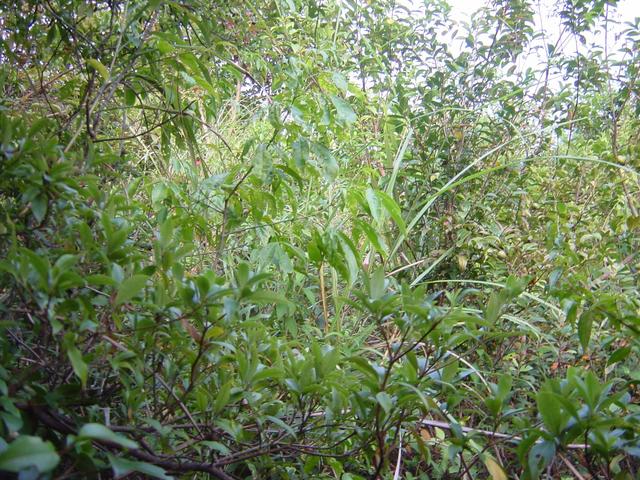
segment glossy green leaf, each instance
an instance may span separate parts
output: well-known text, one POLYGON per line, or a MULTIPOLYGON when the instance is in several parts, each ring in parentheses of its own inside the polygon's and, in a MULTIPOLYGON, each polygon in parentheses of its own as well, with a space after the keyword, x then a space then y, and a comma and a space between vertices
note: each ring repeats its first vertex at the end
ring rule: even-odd
POLYGON ((172 480, 174 477, 167 475, 165 470, 155 465, 145 462, 135 461, 109 454, 107 455, 115 476, 119 477, 123 477, 135 472, 140 473, 146 476, 163 480, 172 480))
POLYGON ((80 380, 84 388, 86 385, 88 374, 88 366, 84 360, 82 354, 78 348, 74 346, 72 346, 67 349, 67 355, 72 365, 74 373, 80 380))
POLYGON ((115 433, 106 426, 96 423, 89 423, 84 425, 79 431, 77 435, 79 439, 87 439, 108 442, 129 449, 134 449, 138 448, 138 444, 135 442, 121 435, 115 433))
POLYGON ((34 466, 38 472, 48 472, 54 469, 58 465, 60 458, 52 443, 43 441, 40 437, 22 435, 9 444, 0 454, 0 471, 5 471, 17 473, 34 466))
POLYGON ((544 424, 549 431, 555 435, 559 434, 565 426, 568 419, 563 410, 556 394, 551 392, 542 391, 537 393, 536 400, 538 410, 543 420, 544 424))
POLYGON ((609 357, 607 361, 607 365, 612 365, 616 363, 620 362, 624 360, 628 357, 631 352, 631 348, 627 346, 628 347, 622 347, 614 351, 609 357))

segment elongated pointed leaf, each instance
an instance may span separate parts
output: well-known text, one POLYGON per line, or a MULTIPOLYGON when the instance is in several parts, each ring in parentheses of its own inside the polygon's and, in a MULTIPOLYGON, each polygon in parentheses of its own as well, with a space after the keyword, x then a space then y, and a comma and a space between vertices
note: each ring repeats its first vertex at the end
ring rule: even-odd
POLYGON ((107 427, 101 424, 95 423, 90 423, 83 426, 78 433, 78 438, 85 438, 93 440, 104 441, 120 445, 121 447, 133 449, 138 448, 138 444, 135 442, 121 435, 115 433, 107 427))
POLYGON ((376 191, 375 194, 379 199, 387 213, 389 214, 396 224, 402 233, 402 234, 406 234, 406 225, 402 217, 401 210, 400 208, 393 198, 384 192, 380 191, 376 191))
POLYGON ((368 188, 366 192, 366 197, 370 212, 374 220, 378 225, 382 224, 384 220, 383 213, 383 207, 380 199, 376 193, 372 188, 368 188))
POLYGON ((70 361, 72 365, 74 372, 81 382, 84 388, 86 385, 88 374, 88 367, 86 363, 83 358, 82 353, 74 345, 67 350, 67 354, 70 361))
POLYGON ((578 334, 580 343, 585 353, 588 348, 591 336, 592 331, 593 319, 593 313, 588 310, 583 312, 578 321, 578 334))
POLYGON ((141 473, 147 476, 164 480, 173 480, 173 477, 167 475, 164 469, 155 465, 145 462, 135 461, 124 458, 108 455, 109 460, 115 476, 120 478, 135 472, 141 473))
POLYGON ((115 300, 115 304, 119 305, 128 301, 140 293, 140 292, 144 287, 148 278, 148 275, 137 274, 125 280, 120 286, 115 300))
POLYGON ((536 398, 539 411, 546 428, 555 435, 558 435, 564 427, 568 419, 563 410, 556 394, 552 392, 542 391, 538 393, 536 398))
POLYGON ((109 72, 105 65, 100 62, 99 60, 92 58, 87 60, 87 64, 94 68, 102 77, 105 81, 109 80, 110 76, 109 72))

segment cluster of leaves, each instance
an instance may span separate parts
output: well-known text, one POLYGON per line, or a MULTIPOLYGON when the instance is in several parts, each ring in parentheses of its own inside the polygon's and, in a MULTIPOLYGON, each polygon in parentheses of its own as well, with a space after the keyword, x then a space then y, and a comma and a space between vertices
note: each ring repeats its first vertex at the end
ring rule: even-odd
MULTIPOLYGON (((323 478, 504 478, 574 477, 633 478, 640 470, 638 242, 640 26, 629 24, 616 62, 605 49, 567 54, 556 45, 543 45, 547 62, 540 71, 519 69, 518 56, 537 49, 532 2, 496 0, 463 26, 452 23, 444 1, 409 7, 403 2, 273 0, 254 7, 246 2, 31 0, 0 6, 0 312, 0 470, 24 478, 104 477, 323 478), (462 39, 458 52, 448 38, 462 39), (572 80, 553 84, 550 75, 572 80)), ((583 43, 600 24, 607 28, 612 0, 566 0, 558 15, 565 35, 583 43)))

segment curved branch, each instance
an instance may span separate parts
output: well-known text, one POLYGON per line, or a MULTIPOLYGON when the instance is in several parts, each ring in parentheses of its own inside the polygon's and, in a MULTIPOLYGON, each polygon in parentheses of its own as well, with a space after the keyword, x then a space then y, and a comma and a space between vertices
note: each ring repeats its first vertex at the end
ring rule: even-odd
MULTIPOLYGON (((182 462, 178 460, 163 458, 156 453, 152 453, 139 449, 125 449, 120 445, 109 441, 93 439, 94 443, 106 448, 122 451, 135 458, 152 464, 173 472, 185 473, 190 472, 201 472, 206 473, 219 480, 236 480, 236 479, 211 463, 188 461, 182 462)), ((77 434, 77 429, 73 426, 73 422, 61 414, 50 410, 45 407, 26 404, 15 405, 20 409, 31 412, 42 424, 51 429, 64 434, 77 434)))

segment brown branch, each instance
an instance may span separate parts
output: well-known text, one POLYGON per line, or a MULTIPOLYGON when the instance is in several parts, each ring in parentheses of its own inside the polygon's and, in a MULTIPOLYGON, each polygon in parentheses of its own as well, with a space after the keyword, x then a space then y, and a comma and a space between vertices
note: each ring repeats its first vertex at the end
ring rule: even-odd
POLYGON ((176 118, 184 115, 189 116, 188 112, 185 111, 195 102, 192 102, 180 111, 176 111, 176 113, 170 117, 155 125, 140 133, 124 136, 117 137, 99 138, 95 139, 93 143, 97 143, 113 141, 120 141, 137 138, 145 135, 170 122, 176 118))
POLYGON ((228 219, 229 203, 231 199, 238 189, 251 173, 253 170, 253 165, 251 165, 240 179, 234 186, 230 192, 226 197, 224 201, 223 212, 223 216, 220 229, 219 239, 217 253, 217 258, 219 262, 221 255, 224 250, 225 243, 226 237, 226 224, 228 219))
MULTIPOLYGON (((125 449, 118 444, 103 440, 91 440, 96 444, 100 445, 109 449, 124 450, 130 455, 135 458, 152 464, 173 472, 185 473, 190 472, 200 472, 207 473, 214 478, 221 480, 235 480, 235 478, 212 464, 199 462, 174 460, 160 457, 158 454, 149 452, 139 449, 125 449)), ((33 413, 43 425, 60 433, 77 435, 77 431, 72 422, 61 414, 52 411, 46 408, 27 404, 17 404, 17 408, 33 413)))

